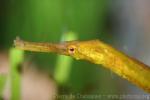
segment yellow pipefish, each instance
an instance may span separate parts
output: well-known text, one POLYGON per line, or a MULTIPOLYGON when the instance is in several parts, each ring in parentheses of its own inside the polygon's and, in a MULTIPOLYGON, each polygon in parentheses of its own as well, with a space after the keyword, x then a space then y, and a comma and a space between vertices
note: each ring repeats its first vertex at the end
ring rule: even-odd
POLYGON ((49 43, 42 43, 28 42, 21 40, 18 37, 14 42, 16 48, 24 50, 40 52, 53 52, 59 54, 70 56, 75 58, 76 59, 86 60, 91 62, 95 64, 99 64, 104 66, 104 67, 109 69, 115 73, 131 82, 141 88, 150 93, 150 67, 133 58, 130 57, 119 51, 115 49, 109 45, 104 43, 99 40, 81 41, 70 41, 57 44, 49 43))

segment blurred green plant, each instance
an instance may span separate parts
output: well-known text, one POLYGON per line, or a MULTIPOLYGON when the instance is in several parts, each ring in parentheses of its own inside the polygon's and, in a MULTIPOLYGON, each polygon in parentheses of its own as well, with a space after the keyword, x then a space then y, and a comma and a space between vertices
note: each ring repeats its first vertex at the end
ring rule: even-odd
POLYGON ((0 75, 0 96, 1 98, 3 94, 3 90, 6 83, 6 80, 7 76, 5 75, 0 75))
MULTIPOLYGON (((56 63, 56 67, 54 73, 55 80, 60 84, 65 84, 68 80, 71 72, 72 62, 73 64, 73 59, 69 57, 61 55, 60 54, 57 58, 56 63)), ((68 33, 64 33, 62 37, 62 41, 67 41, 76 40, 77 38, 77 34, 73 32, 66 32, 68 33)))
POLYGON ((9 53, 10 57, 10 63, 11 67, 10 68, 10 77, 9 75, 11 82, 10 80, 11 86, 11 100, 21 100, 21 80, 20 71, 18 70, 18 66, 19 68, 22 62, 23 62, 24 56, 24 51, 13 48, 10 49, 10 55, 9 53))

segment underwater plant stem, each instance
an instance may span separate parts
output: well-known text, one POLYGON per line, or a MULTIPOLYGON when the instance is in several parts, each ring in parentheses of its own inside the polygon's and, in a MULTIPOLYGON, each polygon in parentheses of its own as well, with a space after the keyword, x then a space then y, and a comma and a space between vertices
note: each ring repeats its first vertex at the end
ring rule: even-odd
MULTIPOLYGON (((60 54, 57 58, 56 63, 54 74, 54 77, 58 84, 64 85, 69 79, 72 67, 73 59, 67 56, 61 55, 60 54)), ((72 32, 66 32, 68 33, 64 33, 63 32, 62 37, 63 40, 61 41, 65 41, 76 40, 77 38, 77 37, 76 33, 72 32)))
POLYGON ((24 51, 14 48, 11 48, 10 53, 10 65, 11 63, 10 73, 9 78, 10 76, 11 90, 11 100, 20 100, 21 98, 21 76, 18 70, 18 66, 20 66, 23 61, 24 57, 24 51))

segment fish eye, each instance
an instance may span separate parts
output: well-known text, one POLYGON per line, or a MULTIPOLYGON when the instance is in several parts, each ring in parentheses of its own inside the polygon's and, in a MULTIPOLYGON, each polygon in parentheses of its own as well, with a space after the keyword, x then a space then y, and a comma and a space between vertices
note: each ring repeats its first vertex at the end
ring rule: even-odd
POLYGON ((70 46, 69 49, 69 53, 71 54, 75 53, 75 46, 70 46))
POLYGON ((72 52, 74 52, 74 48, 72 48, 68 49, 72 52))

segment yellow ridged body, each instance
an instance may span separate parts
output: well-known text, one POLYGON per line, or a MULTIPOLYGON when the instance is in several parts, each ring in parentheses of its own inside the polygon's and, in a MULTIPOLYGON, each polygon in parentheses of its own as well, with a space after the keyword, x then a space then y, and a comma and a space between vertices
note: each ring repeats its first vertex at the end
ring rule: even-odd
POLYGON ((54 52, 60 54, 71 56, 79 60, 86 60, 91 62, 95 64, 99 64, 104 66, 105 68, 109 69, 123 78, 126 79, 139 87, 150 93, 150 67, 133 58, 130 57, 119 51, 115 49, 109 45, 102 42, 98 40, 84 41, 74 41, 66 42, 58 44, 46 43, 40 43, 26 42, 18 39, 16 40, 15 41, 15 46, 20 49, 24 50, 40 52, 54 52))

